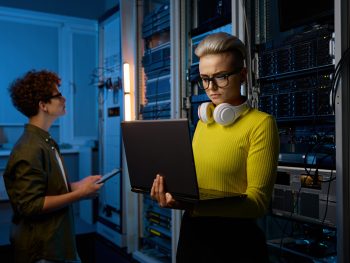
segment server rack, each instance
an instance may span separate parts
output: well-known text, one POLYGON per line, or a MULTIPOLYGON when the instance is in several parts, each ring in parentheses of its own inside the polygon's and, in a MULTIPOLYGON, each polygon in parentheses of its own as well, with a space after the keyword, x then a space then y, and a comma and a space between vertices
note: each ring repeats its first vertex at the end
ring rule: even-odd
MULTIPOLYGON (((144 53, 142 57, 142 66, 144 74, 144 81, 145 85, 142 91, 144 100, 140 104, 139 119, 169 119, 171 115, 170 62, 171 64, 170 51, 170 5, 169 1, 143 1, 144 15, 142 25, 142 36, 144 44, 144 53)), ((134 252, 134 257, 141 262, 172 262, 172 214, 170 209, 161 209, 158 204, 147 195, 140 195, 140 211, 141 215, 139 244, 138 251, 134 252)))
MULTIPOLYGON (((331 89, 334 70, 334 54, 330 48, 333 44, 334 20, 331 13, 321 18, 320 14, 314 13, 315 20, 295 25, 284 25, 282 30, 281 20, 275 20, 270 16, 257 18, 257 24, 263 25, 270 24, 269 28, 265 27, 263 31, 258 27, 259 31, 255 32, 255 44, 254 48, 258 59, 256 77, 256 85, 260 93, 258 101, 259 109, 275 116, 278 125, 281 143, 277 178, 272 199, 270 223, 275 225, 278 221, 282 226, 280 231, 273 230, 271 226, 266 226, 270 245, 278 250, 281 255, 286 250, 310 259, 319 258, 334 260, 336 253, 336 195, 335 180, 336 176, 335 165, 335 116, 329 102, 329 97, 331 89)), ((281 1, 266 1, 263 7, 255 5, 255 13, 271 13, 280 10, 279 16, 283 16, 281 1)))
MULTIPOLYGON (((292 155, 288 155, 286 151, 284 155, 282 158, 283 160, 287 160, 287 163, 283 163, 280 168, 283 167, 283 169, 289 169, 290 167, 297 171, 295 172, 299 174, 300 168, 302 168, 304 164, 304 159, 308 165, 316 165, 320 166, 318 170, 318 172, 322 172, 325 179, 326 179, 327 176, 330 176, 332 169, 329 168, 332 167, 332 163, 331 159, 326 160, 328 161, 322 161, 327 159, 328 158, 322 159, 325 156, 320 155, 315 159, 314 160, 315 153, 311 154, 307 154, 310 156, 307 158, 302 158, 298 160, 297 159, 300 158, 300 155, 297 155, 298 157, 296 158, 296 155, 292 155), (320 162, 321 160, 321 165, 320 163, 316 164, 314 163, 318 158, 320 162), (321 166, 325 168, 320 169, 321 166), (289 161, 292 160, 291 164, 289 161), (302 162, 301 164, 300 166, 300 162, 302 162)), ((310 142, 314 141, 317 136, 316 137, 312 136, 310 136, 310 126, 310 118, 306 116, 312 112, 312 110, 305 114, 303 111, 297 110, 296 112, 297 114, 295 115, 300 116, 300 120, 299 117, 298 117, 299 121, 306 125, 306 128, 304 128, 304 125, 300 125, 297 129, 292 130, 287 127, 281 132, 285 135, 282 139, 286 139, 286 137, 288 142, 288 133, 289 135, 291 131, 296 131, 297 136, 298 140, 302 139, 303 142, 305 142, 302 137, 306 134, 310 142)), ((275 29, 271 30, 270 30, 272 26, 276 23, 273 16, 269 15, 270 19, 269 21, 262 21, 266 24, 260 23, 261 27, 265 29, 265 35, 260 39, 260 43, 256 38, 255 41, 251 41, 254 43, 253 51, 257 51, 256 56, 258 57, 259 48, 254 44, 258 44, 256 45, 264 44, 271 40, 276 40, 275 31, 275 29)), ((324 134, 327 133, 328 135, 323 137, 325 141, 326 140, 329 140, 328 143, 333 140, 332 132, 332 128, 330 130, 325 126, 332 127, 332 117, 328 116, 324 118, 325 121, 326 119, 326 124, 324 127, 320 126, 319 127, 324 130, 324 134)), ((276 1, 262 0, 264 1, 258 1, 263 4, 266 9, 265 10, 265 11, 267 15, 272 13, 273 8, 271 9, 270 7, 274 7, 274 10, 277 10, 275 5, 276 1)), ((292 176, 283 177, 283 176, 278 179, 282 181, 280 188, 284 191, 289 189, 287 185, 287 188, 284 188, 285 184, 286 178, 290 180, 291 177, 294 182, 298 176, 296 177, 294 176, 294 172, 287 171, 288 173, 292 176)), ((194 115, 192 116, 196 116, 196 114, 192 107, 188 107, 189 111, 189 113, 188 117, 194 115)), ((313 191, 319 195, 319 191, 323 191, 326 189, 317 189, 309 188, 311 194, 313 191)), ((279 116, 284 116, 283 118, 288 117, 287 113, 283 112, 284 111, 279 111, 279 116)), ((263 83, 259 83, 259 79, 254 85, 260 88, 264 87, 263 86, 263 83)), ((283 120, 281 119, 279 122, 287 126, 289 120, 283 120)), ((197 93, 198 97, 198 104, 202 100, 205 98, 198 96, 202 94, 197 93)), ((196 86, 195 85, 195 81, 190 81, 191 85, 191 89, 196 86)), ((343 212, 345 217, 347 215, 346 211, 340 210, 340 215, 343 216, 342 214, 343 212)), ((317 168, 315 167, 311 167, 308 169, 312 169, 309 171, 312 173, 316 170, 311 170, 317 168)), ((295 34, 296 33, 302 33, 302 31, 297 31, 297 29, 293 29, 295 34)), ((272 112, 271 108, 269 109, 270 106, 265 109, 264 110, 272 112)), ((260 103, 260 107, 263 107, 266 103, 264 105, 264 102, 258 102, 260 103)), ((289 145, 291 146, 285 146, 288 148, 292 148, 296 146, 294 145, 289 145)), ((267 92, 261 99, 264 100, 264 99, 269 100, 268 98, 263 98, 265 95, 268 96, 267 92)), ((190 106, 195 106, 196 101, 194 98, 193 105, 190 106)), ((287 73, 291 75, 296 73, 297 75, 298 71, 293 73, 287 73)), ((282 218, 286 218, 289 219, 284 214, 282 218)), ((266 226, 267 230, 270 231, 269 226, 266 226)), ((322 154, 326 155, 330 153, 325 152, 322 154)), ((280 173, 286 172, 286 171, 280 170, 280 173)), ((341 242, 342 244, 343 245, 347 246, 347 244, 343 244, 345 242, 341 242)), ((342 174, 342 167, 340 167, 340 171, 342 174)), ((260 17, 264 17, 266 15, 260 15, 260 17)), ((316 198, 311 198, 311 200, 316 200, 316 198)), ((340 1, 343 3, 342 7, 343 6, 345 1, 340 1)), ((196 88, 194 88, 194 95, 195 93, 196 88)), ((273 14, 277 14, 273 10, 273 14)), ((204 32, 200 32, 202 33, 198 33, 198 36, 199 35, 204 32)), ((326 96, 322 95, 321 97, 323 98, 326 96)), ((280 98, 284 98, 284 96, 280 96, 280 98)), ((299 190, 300 186, 296 186, 299 190)), ((280 35, 285 36, 285 33, 280 35)), ((297 96, 302 95, 300 94, 296 94, 297 96)), ((337 141, 339 140, 339 136, 338 135, 337 141)), ((300 149, 299 145, 296 148, 300 149)), ((337 186, 338 190, 339 189, 341 187, 337 186)), ((235 33, 235 29, 233 29, 234 34, 235 33)), ((339 148, 338 146, 337 151, 338 153, 339 148)), ((331 185, 331 189, 332 189, 332 185, 333 183, 329 185, 331 185)), ((306 194, 304 197, 306 196, 306 199, 308 199, 306 194)), ((339 204, 343 206, 342 202, 339 204)), ((304 258, 305 255, 300 256, 304 258)), ((308 259, 314 260, 312 258, 312 257, 308 259)), ((240 2, 238 1, 231 1, 234 2, 240 2)), ((257 11, 255 8, 253 11, 257 11)), ((187 75, 191 76, 191 73, 187 75)), ((186 98, 186 101, 188 101, 188 98, 186 98)), ((344 137, 344 133, 343 135, 340 137, 344 137)), ((284 212, 284 209, 280 210, 284 212)), ((328 219, 331 221, 334 219, 328 219)), ((152 263, 152 260, 148 261, 152 263)), ((152 117, 146 117, 149 118, 154 118, 152 117)), ((286 85, 282 83, 281 85, 286 85)), ((339 172, 337 168, 337 173, 339 172)), ((259 78, 259 75, 256 76, 259 78)), ((343 168, 346 170, 346 167, 343 168)), ((327 82, 327 78, 326 76, 326 80, 327 82)), ((289 97, 292 95, 288 95, 289 97)), ((339 210, 337 213, 339 214, 339 210)), ((278 242, 278 246, 279 248, 279 244, 278 242)), ((285 248, 286 252, 287 248, 285 248)), ((302 80, 299 81, 303 82, 302 80)), ((287 77, 284 78, 287 79, 287 77)), ((190 91, 187 92, 190 93, 190 91)), ((344 151, 344 149, 341 150, 344 151)), ((344 181, 347 182, 347 180, 344 181)), ((196 8, 195 6, 194 9, 196 8)), ((195 16, 194 17, 196 20, 195 16)), ((254 28, 254 23, 253 26, 254 28)), ((311 93, 312 95, 312 90, 311 93)), ((338 110, 339 112, 339 107, 338 110)), ((347 196, 342 196, 345 197, 347 196)), ((302 216, 304 215, 299 215, 302 216)))

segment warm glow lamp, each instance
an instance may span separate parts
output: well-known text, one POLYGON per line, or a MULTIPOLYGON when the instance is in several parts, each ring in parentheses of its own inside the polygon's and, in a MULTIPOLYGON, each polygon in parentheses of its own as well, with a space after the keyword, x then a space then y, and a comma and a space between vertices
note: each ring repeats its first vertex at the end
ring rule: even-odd
POLYGON ((131 119, 131 97, 130 90, 131 92, 130 75, 130 67, 129 63, 124 63, 123 66, 123 70, 124 92, 124 118, 126 121, 130 121, 131 119))

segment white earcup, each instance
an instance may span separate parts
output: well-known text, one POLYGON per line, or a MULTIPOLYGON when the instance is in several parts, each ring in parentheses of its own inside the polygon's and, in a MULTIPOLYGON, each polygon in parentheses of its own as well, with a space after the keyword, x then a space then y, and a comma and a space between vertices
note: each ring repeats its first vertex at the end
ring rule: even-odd
POLYGON ((222 103, 216 106, 213 113, 213 117, 215 121, 216 122, 224 126, 230 125, 230 124, 234 123, 239 116, 247 109, 249 108, 249 106, 247 102, 244 103, 238 106, 234 106, 230 104, 226 103, 222 103))
POLYGON ((221 125, 225 126, 230 124, 234 122, 237 117, 236 111, 235 110, 233 106, 227 103, 222 103, 218 105, 217 105, 214 110, 213 115, 214 120, 221 125))
POLYGON ((208 124, 214 122, 214 121, 221 125, 226 126, 231 124, 235 122, 243 112, 250 108, 248 101, 247 101, 242 104, 237 106, 234 106, 228 103, 222 103, 218 105, 215 108, 214 105, 210 102, 206 102, 201 104, 198 108, 198 116, 201 121, 208 124))
POLYGON ((212 123, 214 120, 213 116, 214 106, 211 102, 204 102, 206 103, 202 103, 198 108, 198 116, 201 121, 205 123, 212 123))

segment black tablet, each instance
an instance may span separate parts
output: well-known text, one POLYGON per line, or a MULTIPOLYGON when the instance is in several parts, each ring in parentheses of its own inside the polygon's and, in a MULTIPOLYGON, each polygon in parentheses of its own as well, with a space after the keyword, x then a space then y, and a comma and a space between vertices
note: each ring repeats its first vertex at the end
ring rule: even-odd
POLYGON ((104 174, 97 182, 96 180, 96 184, 100 184, 105 182, 117 174, 121 172, 121 170, 119 169, 114 169, 108 173, 104 174))

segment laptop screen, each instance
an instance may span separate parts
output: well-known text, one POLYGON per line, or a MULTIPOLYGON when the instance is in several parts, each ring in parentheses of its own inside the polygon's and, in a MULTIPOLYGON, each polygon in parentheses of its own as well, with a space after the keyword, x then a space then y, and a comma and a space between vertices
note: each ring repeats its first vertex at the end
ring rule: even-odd
POLYGON ((147 120, 127 121, 121 122, 122 134, 131 186, 133 191, 149 192, 151 188, 156 175, 160 174, 164 176, 166 185, 166 190, 174 195, 198 197, 198 186, 197 181, 188 121, 187 119, 172 119, 170 120, 147 120))

